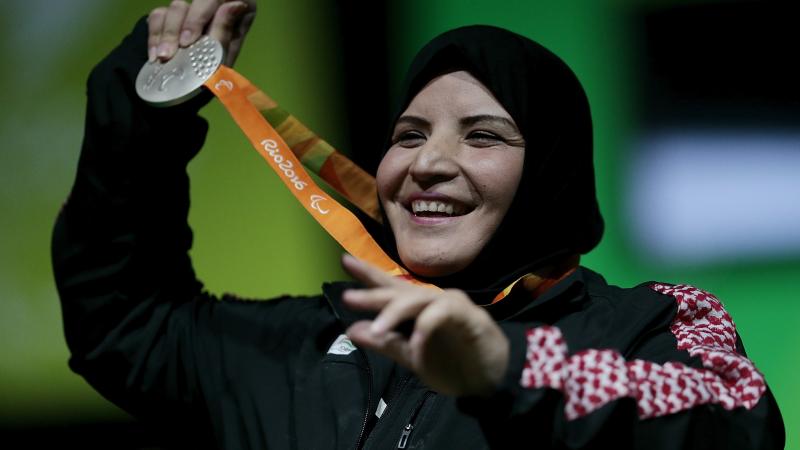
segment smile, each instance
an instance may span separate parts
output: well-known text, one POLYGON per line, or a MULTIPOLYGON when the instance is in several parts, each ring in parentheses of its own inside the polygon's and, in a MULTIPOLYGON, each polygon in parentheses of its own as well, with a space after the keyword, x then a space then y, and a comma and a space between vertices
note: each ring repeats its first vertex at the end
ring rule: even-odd
POLYGON ((418 217, 444 217, 461 216, 467 212, 465 207, 461 205, 444 201, 436 201, 414 200, 411 204, 411 212, 418 217))

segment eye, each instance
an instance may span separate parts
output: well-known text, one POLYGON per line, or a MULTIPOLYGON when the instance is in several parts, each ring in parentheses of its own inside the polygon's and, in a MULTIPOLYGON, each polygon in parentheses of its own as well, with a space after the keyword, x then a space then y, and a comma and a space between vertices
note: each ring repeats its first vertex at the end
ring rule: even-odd
POLYGON ((404 147, 410 147, 415 145, 419 145, 426 138, 423 134, 417 131, 406 131, 401 133, 393 139, 393 144, 399 144, 404 147))
POLYGON ((492 133, 487 132, 483 131, 475 131, 470 133, 467 137, 469 140, 487 144, 495 144, 499 142, 505 142, 502 138, 492 133))

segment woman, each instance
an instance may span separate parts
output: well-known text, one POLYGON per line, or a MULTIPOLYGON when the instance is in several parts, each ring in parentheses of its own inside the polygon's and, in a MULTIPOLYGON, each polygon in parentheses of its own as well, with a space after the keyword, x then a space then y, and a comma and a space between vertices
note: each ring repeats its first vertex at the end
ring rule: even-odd
POLYGON ((376 179, 386 225, 383 248, 417 277, 446 289, 434 290, 391 277, 349 256, 341 263, 361 283, 326 283, 320 296, 250 302, 204 293, 189 261, 188 182, 184 167, 202 145, 206 123, 195 114, 204 100, 158 111, 137 100, 130 86, 146 57, 169 59, 179 45, 191 44, 205 29, 227 47, 227 64, 234 62, 255 10, 254 3, 178 2, 156 10, 91 73, 86 133, 74 188, 57 221, 53 239, 54 269, 63 307, 66 337, 71 351, 70 367, 121 408, 171 430, 179 446, 237 448, 499 448, 524 447, 778 448, 783 446, 783 427, 777 407, 763 379, 744 355, 729 316, 713 296, 691 287, 650 282, 628 290, 608 285, 598 274, 577 265, 579 255, 595 247, 603 231, 595 198, 591 156, 591 123, 585 95, 571 71, 554 55, 526 38, 498 28, 477 26, 453 30, 434 39, 414 58, 376 179), (505 298, 492 304, 492 297, 513 283, 505 298))

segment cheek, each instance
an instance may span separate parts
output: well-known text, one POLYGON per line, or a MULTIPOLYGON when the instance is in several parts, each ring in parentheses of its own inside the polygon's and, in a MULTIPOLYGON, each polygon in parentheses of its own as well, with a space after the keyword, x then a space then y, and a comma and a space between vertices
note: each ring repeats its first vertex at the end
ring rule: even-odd
POLYGON ((504 173, 507 175, 503 178, 503 182, 498 185, 498 195, 505 199, 505 207, 508 208, 512 202, 518 189, 522 174, 522 159, 518 160, 504 168, 504 173))
POLYGON ((500 154, 490 154, 476 162, 471 166, 476 169, 473 173, 473 178, 483 192, 483 198, 497 208, 505 211, 513 200, 521 178, 524 159, 524 153, 522 149, 509 149, 500 154))
POLYGON ((404 160, 402 153, 391 148, 381 161, 377 169, 376 178, 376 184, 379 196, 383 202, 392 197, 398 192, 404 178, 404 174, 407 173, 408 164, 404 160))

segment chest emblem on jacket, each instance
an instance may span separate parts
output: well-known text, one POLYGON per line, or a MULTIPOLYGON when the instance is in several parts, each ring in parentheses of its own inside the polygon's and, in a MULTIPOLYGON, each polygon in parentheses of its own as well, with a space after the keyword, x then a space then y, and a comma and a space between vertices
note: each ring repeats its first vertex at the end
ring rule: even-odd
POLYGON ((347 355, 353 352, 356 348, 354 344, 351 341, 345 334, 340 334, 330 347, 327 353, 330 354, 343 355, 347 355))

